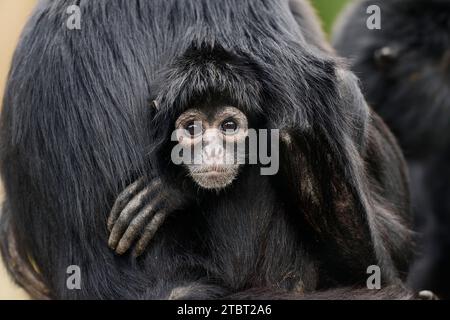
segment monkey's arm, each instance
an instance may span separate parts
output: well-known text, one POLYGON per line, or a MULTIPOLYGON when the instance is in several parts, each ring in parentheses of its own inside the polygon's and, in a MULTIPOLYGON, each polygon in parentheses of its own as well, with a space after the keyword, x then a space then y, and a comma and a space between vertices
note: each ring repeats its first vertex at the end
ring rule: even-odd
MULTIPOLYGON (((284 137, 281 146, 281 168, 278 182, 293 211, 301 215, 310 229, 316 243, 326 254, 331 264, 344 266, 354 274, 364 275, 366 267, 373 264, 380 265, 389 279, 395 278, 398 271, 405 272, 411 251, 408 217, 408 196, 403 159, 394 140, 382 122, 375 114, 371 114, 367 129, 368 137, 363 149, 354 152, 344 165, 338 165, 339 161, 330 153, 328 148, 321 149, 320 145, 326 143, 318 141, 313 145, 307 142, 308 138, 294 132, 284 137), (348 251, 353 253, 349 259, 348 251)), ((341 152, 346 152, 344 147, 341 152)))
POLYGON ((310 142, 311 138, 292 131, 283 134, 280 146, 280 172, 275 178, 283 197, 289 206, 289 212, 297 218, 302 219, 302 228, 307 228, 307 233, 312 235, 314 241, 325 254, 322 256, 332 260, 327 264, 344 266, 354 274, 358 272, 362 274, 369 265, 376 264, 376 260, 370 235, 370 229, 364 217, 356 207, 355 200, 356 194, 346 182, 344 177, 340 174, 336 165, 324 145, 323 141, 310 142), (347 252, 353 252, 351 259, 347 252))
POLYGON ((141 178, 125 189, 118 197, 111 211, 108 221, 108 228, 110 232, 109 247, 114 250, 118 254, 123 254, 127 252, 138 238, 133 254, 137 256, 141 255, 169 214, 178 209, 182 208, 186 201, 182 195, 172 191, 165 187, 159 178, 154 179, 149 182, 145 179, 141 178))

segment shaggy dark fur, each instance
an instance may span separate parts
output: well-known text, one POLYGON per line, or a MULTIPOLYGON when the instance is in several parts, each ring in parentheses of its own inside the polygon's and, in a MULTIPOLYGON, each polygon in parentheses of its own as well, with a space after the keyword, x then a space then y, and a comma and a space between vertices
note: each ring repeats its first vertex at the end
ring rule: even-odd
MULTIPOLYGON (((56 298, 132 299, 248 297, 273 297, 277 292, 294 293, 296 298, 308 298, 312 292, 344 287, 365 288, 368 265, 378 264, 382 269, 384 285, 398 285, 397 298, 410 297, 401 288, 411 252, 408 193, 403 159, 395 141, 380 119, 369 110, 360 92, 356 78, 339 63, 328 49, 312 11, 304 1, 245 0, 197 1, 167 0, 116 0, 78 1, 82 11, 82 31, 70 31, 64 27, 66 7, 76 1, 41 1, 30 20, 15 54, 1 117, 1 171, 7 195, 2 221, 2 253, 15 280, 36 296, 56 298), (257 167, 245 168, 236 183, 223 193, 205 196, 199 191, 190 207, 171 216, 158 233, 145 254, 138 259, 117 256, 108 248, 106 220, 116 197, 127 185, 142 175, 163 177, 168 187, 183 188, 166 156, 174 119, 196 101, 217 94, 242 110, 262 128, 279 128, 291 137, 281 145, 281 170, 275 177, 261 176, 257 167), (66 286, 66 268, 73 264, 81 266, 82 290, 68 290, 66 286), (152 113, 151 100, 159 101, 159 112, 152 113)), ((310 297, 394 297, 390 288, 371 293, 341 289, 310 297)))
POLYGON ((363 88, 369 103, 384 119, 398 138, 405 152, 410 167, 412 184, 412 201, 417 221, 418 230, 423 231, 423 256, 411 276, 412 283, 419 289, 433 290, 440 296, 450 298, 450 206, 450 177, 449 173, 450 123, 450 2, 445 0, 392 0, 388 1, 357 1, 342 18, 342 22, 336 30, 334 42, 339 53, 350 58, 353 69, 362 80, 363 88), (379 5, 382 13, 382 29, 370 31, 366 27, 366 7, 374 4, 379 5))

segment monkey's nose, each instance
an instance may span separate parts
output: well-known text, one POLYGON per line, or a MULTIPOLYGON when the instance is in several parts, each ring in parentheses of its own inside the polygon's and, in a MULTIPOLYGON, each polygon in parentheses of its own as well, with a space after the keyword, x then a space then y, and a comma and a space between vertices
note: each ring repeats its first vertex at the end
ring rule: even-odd
POLYGON ((203 153, 205 157, 210 158, 218 158, 223 157, 224 153, 224 150, 222 146, 214 145, 214 144, 212 145, 208 145, 204 147, 204 151, 203 153))

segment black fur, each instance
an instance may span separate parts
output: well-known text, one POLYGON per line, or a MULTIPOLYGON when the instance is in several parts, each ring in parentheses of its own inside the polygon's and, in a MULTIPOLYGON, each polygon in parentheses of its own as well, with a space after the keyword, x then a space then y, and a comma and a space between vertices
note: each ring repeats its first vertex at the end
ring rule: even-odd
POLYGON ((369 102, 388 124, 398 138, 405 152, 411 172, 413 204, 419 230, 424 232, 423 241, 423 256, 410 276, 415 288, 432 290, 442 297, 450 298, 450 220, 449 196, 450 180, 449 169, 450 119, 450 2, 445 0, 406 0, 372 1, 356 1, 343 16, 335 34, 334 43, 339 53, 350 59, 353 69, 361 78, 364 92, 369 102), (367 7, 375 4, 381 8, 382 30, 368 30, 365 23, 368 16, 365 12, 367 7), (389 48, 393 54, 381 59, 375 57, 381 48, 389 48))
MULTIPOLYGON (((22 286, 53 298, 134 299, 247 297, 245 293, 255 291, 252 297, 267 297, 276 292, 294 293, 296 298, 308 298, 309 293, 336 288, 365 286, 368 266, 376 263, 382 268, 384 284, 401 287, 411 254, 407 181, 402 156, 394 140, 380 119, 369 110, 359 90, 357 80, 330 52, 306 2, 282 0, 225 0, 221 1, 141 0, 78 1, 82 11, 82 31, 70 31, 63 27, 66 7, 75 1, 42 1, 28 24, 15 55, 4 102, 1 124, 1 171, 6 190, 6 209, 2 218, 2 251, 11 273, 22 286), (255 167, 245 168, 233 187, 217 195, 197 193, 191 207, 170 216, 142 258, 116 257, 107 246, 106 220, 115 198, 131 182, 142 175, 163 177, 165 182, 187 192, 193 191, 181 183, 167 156, 170 134, 177 116, 194 103, 218 95, 240 108, 262 128, 278 128, 292 138, 282 145, 281 172, 275 177, 262 177, 255 167), (74 263, 82 269, 82 290, 66 289, 66 268, 74 263), (155 113, 150 106, 152 100, 158 101, 159 111, 155 113), (25 271, 14 269, 18 261, 25 271), (42 283, 49 291, 40 290, 42 283)), ((338 289, 322 296, 331 297, 350 290, 338 289)), ((388 295, 373 293, 373 297, 392 297, 392 290, 388 295)), ((399 288, 398 298, 406 296, 399 288)))

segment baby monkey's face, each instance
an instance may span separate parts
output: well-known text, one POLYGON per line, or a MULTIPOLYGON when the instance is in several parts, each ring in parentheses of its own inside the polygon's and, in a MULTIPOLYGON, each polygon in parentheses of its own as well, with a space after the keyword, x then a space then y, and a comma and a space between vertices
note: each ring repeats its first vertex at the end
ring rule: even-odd
POLYGON ((245 163, 245 143, 248 132, 248 121, 246 116, 237 108, 228 106, 223 106, 207 112, 196 109, 191 109, 183 113, 176 122, 177 136, 178 142, 182 146, 184 159, 188 159, 184 164, 193 180, 202 188, 220 190, 230 185, 236 179, 239 172, 239 165, 245 163), (186 157, 186 151, 189 155, 186 157))

